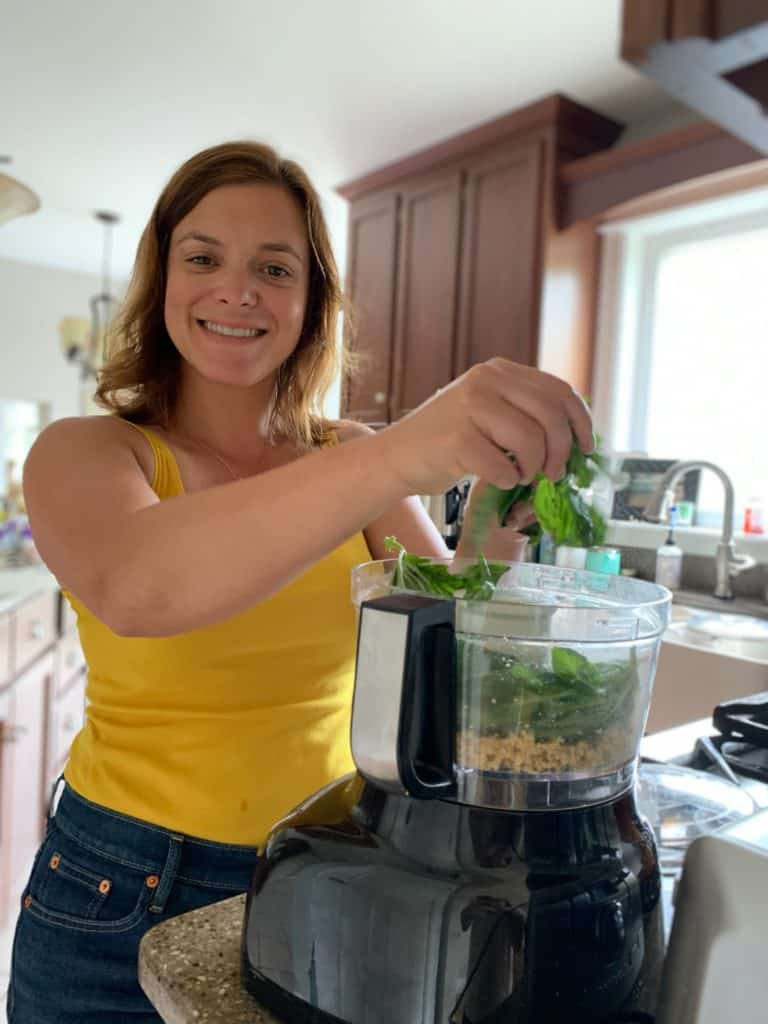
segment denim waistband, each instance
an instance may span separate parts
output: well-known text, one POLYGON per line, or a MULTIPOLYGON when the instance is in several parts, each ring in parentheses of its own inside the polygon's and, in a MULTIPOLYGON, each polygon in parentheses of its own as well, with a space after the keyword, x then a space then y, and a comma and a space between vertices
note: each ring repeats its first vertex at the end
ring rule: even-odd
POLYGON ((76 793, 68 783, 63 782, 63 787, 51 821, 68 837, 110 859, 148 874, 166 874, 171 865, 174 877, 201 885, 239 892, 247 890, 258 858, 258 847, 223 844, 177 833, 96 804, 76 793))

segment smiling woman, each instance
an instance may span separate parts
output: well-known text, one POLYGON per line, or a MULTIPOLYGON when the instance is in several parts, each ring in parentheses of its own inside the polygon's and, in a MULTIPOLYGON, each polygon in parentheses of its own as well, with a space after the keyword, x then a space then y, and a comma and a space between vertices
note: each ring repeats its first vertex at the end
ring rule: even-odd
POLYGON ((169 426, 183 345, 195 323, 200 328, 199 341, 218 326, 283 332, 272 335, 270 353, 295 342, 279 374, 270 427, 304 445, 317 444, 325 429, 315 413, 339 371, 339 354, 335 342, 335 327, 342 300, 337 270, 317 194, 300 166, 280 158, 268 147, 254 143, 234 143, 204 151, 187 162, 168 183, 140 243, 134 277, 113 338, 113 355, 100 379, 98 397, 109 408, 132 420, 169 426), (185 332, 178 339, 172 330, 186 320, 185 332), (163 320, 159 302, 164 298, 163 320))
POLYGON ((72 744, 60 797, 25 890, 16 934, 9 998, 9 1024, 160 1023, 137 983, 138 941, 152 924, 246 889, 269 827, 306 797, 353 769, 349 740, 356 634, 349 582, 354 565, 386 556, 385 538, 393 533, 412 553, 443 558, 449 554, 415 494, 442 492, 468 473, 507 488, 540 472, 561 476, 575 431, 586 451, 592 444, 591 424, 583 403, 567 384, 535 369, 495 359, 473 368, 402 421, 376 434, 354 423, 329 423, 319 409, 338 368, 335 328, 341 301, 337 272, 317 194, 301 169, 262 145, 238 141, 208 149, 184 163, 162 192, 139 246, 136 267, 97 394, 113 415, 58 421, 42 432, 25 463, 25 496, 37 547, 73 606, 88 667, 87 722, 72 744))
POLYGON ((188 386, 188 376, 198 374, 210 381, 256 387, 263 395, 263 405, 267 407, 279 368, 289 359, 302 332, 308 287, 309 250, 302 208, 294 197, 278 186, 245 184, 221 187, 211 191, 174 229, 170 243, 165 304, 165 324, 182 358, 181 388, 188 386))

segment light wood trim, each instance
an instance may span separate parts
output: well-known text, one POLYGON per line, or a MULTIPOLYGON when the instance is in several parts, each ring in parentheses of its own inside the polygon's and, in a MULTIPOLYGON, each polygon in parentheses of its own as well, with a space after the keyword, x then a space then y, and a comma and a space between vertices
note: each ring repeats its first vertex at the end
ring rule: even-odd
POLYGON ((720 141, 725 137, 732 138, 720 126, 712 122, 705 121, 686 126, 680 129, 576 160, 561 165, 558 172, 559 181, 564 185, 574 184, 630 167, 670 154, 676 154, 707 143, 720 141))
POLYGON ((671 0, 668 29, 668 37, 672 40, 701 36, 714 38, 714 29, 715 13, 713 9, 713 0, 671 0))
POLYGON ((565 228, 578 221, 592 219, 619 205, 650 193, 724 171, 764 161, 765 156, 710 122, 703 122, 614 150, 561 165, 558 170, 560 227, 565 228))
POLYGON ((621 55, 624 60, 634 63, 643 61, 650 46, 667 35, 668 19, 667 0, 624 0, 622 21, 621 46, 621 55))
POLYGON ((539 334, 537 366, 566 380, 582 394, 591 398, 593 377, 594 343, 598 291, 600 238, 592 223, 582 222, 565 231, 551 234, 546 247, 546 258, 542 281, 541 324, 539 334))
POLYGON ((619 204, 605 211, 598 219, 600 223, 627 220, 678 208, 682 206, 724 197, 759 188, 768 188, 768 158, 754 163, 733 168, 672 186, 619 204))

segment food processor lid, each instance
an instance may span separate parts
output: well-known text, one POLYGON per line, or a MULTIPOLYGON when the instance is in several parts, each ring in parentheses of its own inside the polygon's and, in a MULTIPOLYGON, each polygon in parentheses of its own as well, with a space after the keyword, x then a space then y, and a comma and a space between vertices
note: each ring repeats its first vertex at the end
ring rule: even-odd
MULTIPOLYGON (((465 599, 460 592, 450 595, 455 602, 456 632, 481 636, 564 642, 615 642, 659 638, 669 624, 671 595, 667 589, 656 584, 627 577, 532 563, 510 562, 504 574, 496 581, 491 600, 465 599)), ((420 593, 393 585, 398 559, 387 559, 357 565, 352 571, 352 599, 357 608, 365 600, 391 593, 420 593)), ((435 564, 456 565, 457 559, 429 559, 435 564)), ((459 558, 458 563, 470 561, 459 558)))
POLYGON ((637 798, 640 809, 652 826, 660 846, 664 849, 682 851, 695 839, 742 820, 755 812, 755 803, 747 792, 735 784, 704 772, 669 764, 641 763, 638 774, 637 798))

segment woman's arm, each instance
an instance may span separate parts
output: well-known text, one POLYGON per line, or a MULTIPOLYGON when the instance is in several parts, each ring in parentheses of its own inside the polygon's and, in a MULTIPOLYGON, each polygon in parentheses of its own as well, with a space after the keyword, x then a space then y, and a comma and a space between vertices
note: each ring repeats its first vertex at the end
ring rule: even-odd
POLYGON ((165 636, 198 628, 229 618, 275 593, 358 530, 407 497, 396 474, 383 472, 375 438, 358 438, 334 448, 319 451, 264 474, 159 502, 134 454, 136 432, 129 425, 104 417, 56 421, 41 434, 28 456, 24 473, 24 490, 31 525, 40 554, 57 579, 118 635, 165 636))
MULTIPOLYGON (((392 558, 394 554, 385 547, 385 538, 393 535, 409 552, 427 557, 451 558, 453 554, 444 542, 437 528, 427 513, 420 499, 412 495, 398 502, 366 526, 364 534, 372 559, 392 558)), ((352 421, 344 421, 337 429, 338 440, 345 442, 355 438, 371 436, 375 434, 371 427, 352 421)))
POLYGON ((468 474, 479 474, 506 488, 541 471, 561 476, 575 430, 585 451, 591 450, 591 421, 581 400, 566 383, 532 368, 494 360, 473 368, 404 419, 377 434, 358 437, 254 477, 159 502, 146 480, 134 449, 136 431, 115 418, 99 417, 57 421, 40 435, 25 464, 24 487, 31 525, 40 553, 55 576, 116 633, 137 636, 163 636, 199 628, 233 616, 275 593, 358 530, 370 528, 374 553, 379 556, 381 532, 401 532, 401 542, 415 549, 422 544, 404 530, 420 530, 424 543, 435 543, 434 533, 408 496, 440 492, 468 474), (400 502, 401 511, 413 510, 411 524, 387 518, 400 502), (514 464, 505 452, 515 452, 514 464))

